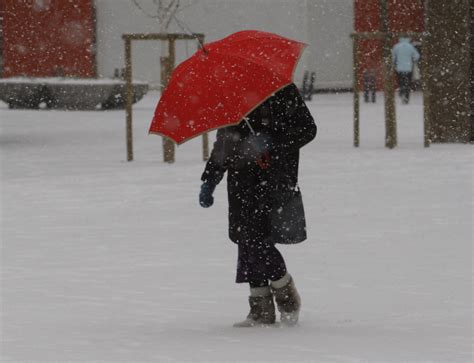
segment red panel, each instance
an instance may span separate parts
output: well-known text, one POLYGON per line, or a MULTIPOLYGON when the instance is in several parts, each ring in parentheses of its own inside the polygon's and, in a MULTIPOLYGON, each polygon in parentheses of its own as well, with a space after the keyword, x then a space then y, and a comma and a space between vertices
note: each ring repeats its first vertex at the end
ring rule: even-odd
MULTIPOLYGON (((389 30, 397 32, 409 31, 418 32, 422 32, 424 28, 424 0, 387 0, 389 23, 389 30)), ((360 67, 359 72, 359 83, 362 88, 364 72, 368 69, 374 69, 377 75, 377 88, 381 90, 382 84, 382 41, 376 40, 364 40, 359 42, 359 50, 358 54, 360 67)), ((381 30, 380 7, 380 0, 355 0, 355 32, 369 32, 381 30)))
POLYGON ((355 32, 364 32, 377 31, 381 28, 380 19, 380 15, 379 0, 355 0, 354 9, 355 7, 355 32))
POLYGON ((406 0, 402 1, 398 0, 389 0, 389 27, 391 31, 402 32, 422 32, 424 29, 424 0, 406 0))
POLYGON ((4 13, 3 31, 4 35, 4 48, 3 52, 4 60, 4 77, 23 76, 43 77, 54 76, 95 77, 95 65, 94 44, 95 36, 94 9, 92 0, 71 1, 61 0, 2 0, 4 13))

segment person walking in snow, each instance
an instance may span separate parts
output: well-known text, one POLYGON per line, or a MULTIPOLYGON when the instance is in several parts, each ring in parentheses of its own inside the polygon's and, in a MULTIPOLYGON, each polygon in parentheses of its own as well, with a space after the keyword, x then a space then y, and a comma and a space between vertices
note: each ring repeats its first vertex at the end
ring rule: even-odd
POLYGON ((212 206, 214 190, 227 171, 227 185, 229 208, 229 237, 238 247, 236 283, 249 283, 250 289, 249 303, 250 311, 246 319, 233 325, 237 327, 248 327, 264 324, 273 324, 276 320, 274 298, 283 323, 292 325, 298 321, 301 300, 292 276, 288 273, 284 258, 276 247, 276 243, 291 244, 302 242, 306 239, 306 227, 302 199, 298 184, 299 149, 315 138, 317 131, 317 127, 296 86, 292 84, 277 92, 254 110, 236 126, 230 126, 218 130, 212 152, 201 178, 203 182, 199 196, 199 204, 205 208, 212 206))
POLYGON ((420 54, 411 43, 409 38, 401 37, 398 43, 393 47, 392 52, 393 61, 394 63, 399 85, 399 93, 403 103, 407 104, 409 101, 414 62, 417 62, 420 58, 420 54))

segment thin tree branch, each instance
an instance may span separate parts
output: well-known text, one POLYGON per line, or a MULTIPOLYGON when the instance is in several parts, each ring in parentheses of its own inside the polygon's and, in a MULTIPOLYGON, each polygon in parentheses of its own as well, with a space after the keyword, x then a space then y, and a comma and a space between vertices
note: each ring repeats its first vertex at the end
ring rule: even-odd
POLYGON ((137 0, 132 0, 132 3, 144 14, 148 17, 157 20, 160 25, 161 31, 167 31, 175 15, 184 9, 189 7, 195 3, 190 1, 190 2, 184 5, 180 0, 172 0, 168 2, 161 0, 153 0, 153 4, 155 5, 156 9, 155 14, 151 13, 143 8, 137 0))
POLYGON ((151 18, 158 19, 159 19, 159 15, 155 15, 157 16, 148 13, 148 12, 144 10, 138 2, 137 0, 132 0, 132 1, 137 8, 141 11, 147 16, 151 18))

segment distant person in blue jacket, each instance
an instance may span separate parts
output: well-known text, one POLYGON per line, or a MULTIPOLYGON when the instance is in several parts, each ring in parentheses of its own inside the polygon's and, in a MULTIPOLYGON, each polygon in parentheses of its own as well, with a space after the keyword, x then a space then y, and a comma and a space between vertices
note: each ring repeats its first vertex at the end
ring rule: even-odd
POLYGON ((403 103, 407 104, 409 101, 414 62, 417 62, 420 58, 420 54, 411 43, 409 38, 401 37, 396 45, 392 48, 392 54, 399 85, 399 93, 403 103))

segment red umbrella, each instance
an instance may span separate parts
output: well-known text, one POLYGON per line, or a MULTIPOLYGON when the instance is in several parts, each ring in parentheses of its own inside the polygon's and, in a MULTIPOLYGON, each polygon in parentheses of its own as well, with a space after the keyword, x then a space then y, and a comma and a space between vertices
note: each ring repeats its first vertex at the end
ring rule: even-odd
POLYGON ((277 91, 290 84, 297 63, 306 45, 300 42, 288 39, 272 33, 248 30, 235 33, 221 40, 207 44, 174 70, 156 108, 149 132, 167 137, 179 144, 201 134, 214 129, 239 123, 250 112, 277 91))

